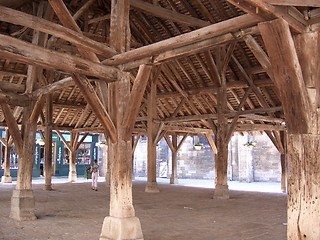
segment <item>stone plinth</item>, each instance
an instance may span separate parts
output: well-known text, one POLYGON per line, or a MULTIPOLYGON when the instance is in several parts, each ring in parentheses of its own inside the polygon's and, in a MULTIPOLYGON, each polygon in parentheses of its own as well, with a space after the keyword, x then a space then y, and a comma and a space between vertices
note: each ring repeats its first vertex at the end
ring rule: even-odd
POLYGON ((1 178, 1 182, 4 183, 12 183, 12 177, 10 176, 2 176, 1 178))
POLYGON ((229 193, 228 185, 216 185, 215 188, 213 198, 216 199, 228 199, 230 198, 229 193))
POLYGON ((69 173, 68 178, 69 182, 76 182, 77 180, 77 176, 76 171, 69 171, 69 173))
POLYGON ((147 182, 146 189, 145 187, 145 192, 151 193, 155 193, 159 192, 159 188, 158 187, 157 182, 147 182))
POLYGON ((170 184, 178 184, 178 178, 174 177, 171 177, 170 180, 170 184))
POLYGON ((38 217, 36 217, 34 212, 35 206, 35 202, 32 190, 13 190, 13 193, 11 199, 11 207, 10 218, 21 221, 35 220, 38 217))
POLYGON ((140 220, 136 217, 122 218, 118 218, 109 216, 104 219, 104 220, 100 237, 100 240, 129 240, 133 239, 137 240, 141 240, 143 239, 143 235, 141 227, 140 220))

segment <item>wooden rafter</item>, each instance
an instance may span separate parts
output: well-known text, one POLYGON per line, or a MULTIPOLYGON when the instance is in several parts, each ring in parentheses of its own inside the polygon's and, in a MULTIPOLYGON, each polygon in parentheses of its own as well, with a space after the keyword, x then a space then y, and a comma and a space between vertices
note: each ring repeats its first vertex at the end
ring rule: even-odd
POLYGON ((167 9, 161 7, 141 0, 131 0, 130 5, 134 8, 145 12, 164 19, 173 21, 174 22, 185 24, 188 26, 203 27, 210 25, 210 23, 197 18, 191 17, 187 15, 181 14, 177 12, 167 9))
POLYGON ((279 19, 268 23, 264 23, 259 25, 260 30, 270 58, 275 79, 275 84, 280 92, 280 96, 284 107, 284 111, 287 117, 290 121, 287 122, 288 130, 298 133, 304 133, 308 132, 308 125, 310 118, 309 114, 310 104, 298 57, 296 52, 293 39, 288 24, 283 20, 279 19), (284 64, 286 67, 286 71, 283 71, 279 68, 284 64), (289 85, 286 83, 290 81, 289 85), (289 86, 290 90, 287 90, 289 86), (299 115, 299 118, 295 117, 299 115))
POLYGON ((64 71, 71 73, 69 74, 75 73, 98 77, 107 81, 115 81, 118 71, 113 68, 108 66, 104 66, 100 64, 67 54, 45 49, 17 39, 0 34, 0 56, 20 62, 33 65, 34 64, 40 66, 44 68, 53 69, 60 69, 64 71))
POLYGON ((150 74, 151 74, 152 66, 145 65, 141 65, 139 69, 138 73, 135 80, 130 94, 128 103, 127 108, 125 111, 125 115, 123 121, 123 127, 126 129, 127 133, 127 138, 131 137, 134 126, 140 107, 150 74))
POLYGON ((112 142, 116 142, 116 131, 115 126, 109 115, 106 111, 103 105, 97 95, 93 87, 89 81, 85 78, 78 75, 73 75, 73 78, 76 84, 81 90, 88 103, 89 103, 92 109, 95 113, 98 118, 99 118, 100 122, 106 130, 106 136, 108 136, 112 142))
POLYGON ((245 15, 214 24, 189 33, 187 33, 165 40, 123 53, 114 56, 102 62, 108 65, 116 65, 125 63, 130 61, 134 61, 155 55, 170 49, 174 49, 180 47, 185 46, 221 35, 225 34, 228 32, 236 31, 241 28, 252 26, 259 22, 256 18, 250 15, 245 15))

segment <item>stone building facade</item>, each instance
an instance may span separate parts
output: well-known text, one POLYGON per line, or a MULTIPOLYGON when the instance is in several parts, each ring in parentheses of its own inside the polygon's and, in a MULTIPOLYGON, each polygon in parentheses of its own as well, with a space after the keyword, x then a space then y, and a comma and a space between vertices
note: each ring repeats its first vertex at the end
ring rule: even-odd
MULTIPOLYGON (((247 134, 243 135, 236 134, 232 138, 229 144, 228 179, 243 182, 281 182, 280 154, 268 137, 264 134, 256 134, 251 135, 247 134)), ((178 178, 201 179, 215 179, 214 155, 205 137, 189 136, 185 141, 177 154, 177 170, 178 178), (202 143, 201 150, 196 150, 194 146, 197 143, 202 143)), ((133 161, 133 177, 147 177, 147 137, 142 136, 139 141, 135 150, 133 161)), ((157 144, 157 177, 170 178, 171 174, 171 151, 164 139, 157 144)), ((107 171, 107 146, 102 134, 99 138, 100 143, 99 148, 98 160, 101 168, 101 176, 104 176, 107 171)))
MULTIPOLYGON (((229 152, 228 175, 229 180, 249 182, 260 181, 281 181, 280 154, 266 135, 262 134, 244 135, 237 135, 233 136, 229 144, 229 152)), ((178 178, 203 179, 214 179, 215 175, 214 162, 214 155, 205 137, 189 136, 183 144, 177 155, 177 170, 178 178), (202 144, 201 150, 196 150, 194 146, 197 142, 202 144)), ((157 144, 157 177, 170 178, 171 172, 171 152, 165 140, 163 139, 157 144)), ((147 138, 142 136, 136 148, 133 160, 133 168, 134 176, 145 177, 147 173, 147 138)))

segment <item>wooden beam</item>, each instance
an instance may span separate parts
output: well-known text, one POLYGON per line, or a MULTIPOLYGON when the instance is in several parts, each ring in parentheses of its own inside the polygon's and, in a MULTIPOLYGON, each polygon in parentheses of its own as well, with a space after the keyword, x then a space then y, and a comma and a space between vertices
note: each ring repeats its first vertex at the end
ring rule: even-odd
POLYGON ((182 145, 188 136, 188 133, 186 133, 182 136, 184 137, 182 138, 177 146, 176 151, 178 152, 182 146, 182 145))
MULTIPOLYGON (((191 115, 185 116, 170 118, 169 118, 158 120, 167 123, 173 122, 175 123, 182 122, 195 121, 199 121, 202 119, 217 119, 217 114, 215 113, 211 114, 191 115)), ((262 113, 273 112, 282 111, 282 107, 272 107, 268 108, 260 108, 248 110, 240 111, 234 111, 226 112, 226 117, 228 118, 232 118, 237 115, 243 115, 255 113, 262 113)), ((157 119, 156 122, 158 122, 157 119)))
POLYGON ((246 44, 252 52, 259 62, 263 68, 267 73, 271 79, 273 79, 273 75, 271 65, 269 58, 262 48, 258 43, 251 35, 248 35, 243 38, 245 40, 246 44))
POLYGON ((164 137, 166 141, 168 146, 173 153, 175 150, 174 146, 173 145, 171 140, 170 139, 168 134, 165 134, 164 137))
MULTIPOLYGON (((25 91, 25 85, 21 84, 14 83, 8 82, 0 81, 0 89, 5 92, 10 92, 21 93, 25 91)), ((1 76, 1 72, 0 70, 0 74, 1 76)), ((5 73, 4 75, 6 75, 5 73)))
POLYGON ((212 134, 206 133, 205 135, 212 150, 214 154, 217 154, 218 152, 216 145, 212 138, 212 134))
POLYGON ((90 132, 86 132, 86 134, 85 132, 81 139, 77 142, 75 149, 76 151, 78 149, 88 135, 89 133, 90 132))
POLYGON ((14 143, 17 150, 18 155, 21 157, 22 155, 23 146, 23 142, 18 125, 15 118, 14 117, 9 106, 7 104, 1 103, 2 112, 3 112, 10 134, 13 138, 14 143))
POLYGON ((103 105, 97 95, 93 87, 89 81, 85 78, 81 76, 75 74, 74 73, 73 78, 76 84, 79 88, 83 94, 86 100, 91 107, 94 112, 102 125, 106 130, 107 135, 113 143, 116 142, 116 129, 114 124, 109 115, 106 111, 103 105))
POLYGON ((267 3, 274 5, 292 6, 297 6, 314 7, 320 7, 320 2, 317 0, 263 0, 267 3))
MULTIPOLYGON (((185 89, 183 90, 188 96, 195 95, 212 94, 216 94, 218 88, 216 87, 202 87, 204 88, 185 89)), ((247 82, 241 81, 231 81, 226 84, 227 91, 228 90, 246 88, 250 86, 247 82)), ((274 86, 273 82, 269 79, 263 79, 261 80, 257 80, 253 81, 253 84, 257 87, 272 87, 274 86)), ((158 93, 157 96, 159 98, 180 97, 183 96, 180 92, 176 91, 174 92, 168 92, 158 93)))
POLYGON ((284 123, 285 121, 285 119, 273 117, 263 115, 253 114, 241 114, 240 116, 245 118, 247 119, 260 121, 276 123, 284 123))
POLYGON ((240 124, 236 126, 235 131, 243 132, 262 131, 285 131, 286 129, 286 127, 282 125, 263 124, 262 124, 240 124))
POLYGON ((204 128, 188 127, 172 125, 164 125, 163 130, 167 131, 168 134, 173 133, 182 133, 199 134, 212 133, 212 130, 210 129, 204 128))
POLYGON ((141 135, 142 134, 138 133, 136 138, 134 140, 132 148, 132 155, 133 155, 137 145, 141 136, 141 135))
POLYGON ((100 64, 77 57, 62 53, 46 49, 11 37, 0 34, 0 57, 6 58, 27 64, 32 65, 37 65, 46 68, 54 70, 62 70, 67 72, 71 74, 74 73, 82 74, 97 77, 103 79, 107 81, 115 81, 119 70, 116 70, 112 67, 104 66, 100 64))
POLYGON ((44 106, 45 100, 46 99, 45 95, 40 95, 35 104, 31 114, 30 117, 30 122, 37 122, 39 117, 39 115, 42 110, 44 106))
POLYGON ((165 40, 123 53, 114 56, 110 58, 103 61, 104 64, 109 65, 117 65, 126 63, 130 61, 134 61, 155 55, 168 50, 184 46, 215 37, 231 32, 236 31, 240 28, 244 28, 252 26, 259 22, 256 18, 250 15, 243 15, 238 17, 237 17, 224 21, 187 33, 165 40))
MULTIPOLYGON (((237 121, 239 117, 239 115, 236 115, 232 120, 231 124, 227 127, 227 130, 225 139, 226 143, 230 143, 229 142, 231 138, 237 123, 237 121)), ((246 92, 242 98, 240 103, 237 108, 237 111, 241 111, 247 99, 252 91, 252 90, 251 86, 246 92)))
MULTIPOLYGON (((82 35, 83 34, 81 30, 77 24, 75 20, 71 15, 68 9, 65 4, 62 0, 57 0, 53 1, 49 0, 50 4, 54 10, 57 16, 63 25, 77 32, 82 35)), ((106 83, 102 81, 103 82, 98 82, 97 86, 98 94, 102 102, 104 107, 107 108, 107 94, 108 88, 106 83)), ((91 61, 98 63, 100 63, 100 61, 98 57, 92 52, 82 47, 78 46, 78 50, 81 55, 85 58, 91 61)), ((115 79, 111 79, 112 82, 115 79)))
POLYGON ((93 3, 95 3, 96 0, 87 0, 89 1, 85 2, 85 4, 81 6, 81 8, 73 15, 73 19, 76 20, 85 12, 90 8, 93 3))
POLYGON ((30 100, 30 99, 27 95, 23 94, 17 94, 8 92, 4 92, 0 91, 0 103, 5 103, 10 105, 19 106, 27 106, 30 100))
POLYGON ((311 108, 299 61, 292 36, 289 27, 288 23, 281 19, 280 19, 258 25, 268 52, 272 66, 276 86, 280 93, 280 96, 287 122, 288 132, 291 133, 308 133, 310 128, 310 119, 309 112, 311 108), (283 66, 285 66, 285 71, 283 71, 283 66))
POLYGON ((47 33, 56 37, 61 38, 74 44, 77 46, 82 47, 88 50, 98 54, 104 55, 106 57, 114 56, 117 52, 113 49, 109 47, 102 43, 97 42, 74 31, 44 19, 31 15, 27 14, 23 12, 1 6, 0 7, 0 21, 8 22, 14 24, 24 26, 36 30, 47 33))
POLYGON ((151 73, 152 67, 151 65, 142 65, 139 69, 138 73, 134 81, 132 89, 129 98, 127 106, 126 105, 125 115, 123 119, 123 126, 126 130, 127 134, 127 139, 131 137, 134 127, 137 115, 138 115, 145 90, 151 73))
POLYGON ((320 40, 319 42, 320 37, 319 32, 311 32, 309 33, 301 34, 294 37, 294 41, 301 68, 303 76, 304 82, 307 88, 309 99, 313 109, 318 109, 320 106, 320 81, 317 80, 320 75, 320 62, 318 54, 317 54, 320 50, 320 40))
POLYGON ((53 93, 54 92, 74 85, 74 81, 73 81, 72 77, 68 77, 63 79, 62 79, 51 84, 49 84, 45 86, 34 91, 33 91, 32 95, 33 97, 37 97, 41 95, 53 93))
POLYGON ((66 140, 63 136, 61 132, 60 131, 60 130, 55 129, 56 132, 61 139, 62 141, 71 153, 72 149, 73 151, 72 147, 66 140))
POLYGON ((253 15, 261 19, 268 20, 272 20, 278 18, 283 19, 289 23, 293 30, 299 33, 306 32, 307 30, 307 23, 302 14, 298 15, 299 14, 289 14, 291 9, 291 13, 296 8, 286 7, 274 6, 263 0, 245 0, 241 1, 235 0, 226 0, 231 4, 238 8, 242 9, 243 11, 253 15))
POLYGON ((130 3, 131 7, 153 15, 154 16, 159 17, 163 19, 172 21, 178 23, 184 24, 188 26, 203 27, 210 25, 210 23, 206 21, 200 20, 202 19, 192 17, 187 15, 181 14, 178 12, 167 9, 147 2, 140 0, 131 0, 130 3))

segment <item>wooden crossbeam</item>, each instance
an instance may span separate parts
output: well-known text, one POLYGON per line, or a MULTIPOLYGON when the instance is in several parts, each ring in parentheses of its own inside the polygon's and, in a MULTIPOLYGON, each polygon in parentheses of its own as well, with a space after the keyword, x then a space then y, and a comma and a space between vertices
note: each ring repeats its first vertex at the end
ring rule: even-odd
POLYGON ((217 155, 218 151, 216 145, 212 138, 212 134, 206 133, 205 135, 211 148, 215 155, 216 153, 217 155))
POLYGON ((231 4, 232 4, 236 7, 241 9, 245 12, 253 15, 261 19, 268 20, 272 20, 278 18, 285 19, 294 30, 299 33, 306 32, 307 30, 307 23, 302 14, 296 13, 299 11, 292 7, 275 6, 270 4, 266 1, 262 0, 245 0, 241 1, 235 0, 226 0, 231 4))
POLYGON ((2 103, 1 104, 2 111, 5 117, 6 122, 9 129, 10 134, 13 138, 14 143, 17 150, 18 155, 21 156, 22 156, 23 148, 23 140, 21 136, 19 128, 17 123, 8 104, 2 103))
POLYGON ((54 70, 60 69, 69 73, 75 73, 98 77, 107 81, 115 81, 119 70, 116 70, 112 67, 104 66, 100 64, 77 57, 62 53, 46 49, 11 37, 0 34, 0 55, 1 57, 10 59, 27 64, 32 65, 37 65, 42 67, 54 70))
POLYGON ((320 1, 318 0, 263 0, 267 3, 274 5, 292 6, 298 6, 315 7, 320 7, 320 1))
POLYGON ((132 89, 129 98, 127 106, 126 105, 125 115, 123 119, 123 126, 126 130, 127 134, 127 139, 129 139, 132 135, 132 130, 133 130, 137 115, 138 115, 145 90, 151 73, 152 67, 151 65, 142 65, 139 69, 138 73, 134 81, 132 89))
POLYGON ((5 103, 16 106, 27 106, 30 100, 30 98, 26 95, 12 93, 8 92, 4 92, 0 91, 0 103, 5 103))
POLYGON ((37 122, 37 121, 42 110, 44 106, 45 100, 46 99, 45 95, 40 95, 36 102, 31 114, 30 119, 31 122, 37 122))
POLYGON ((1 6, 0 7, 0 21, 8 22, 14 24, 24 26, 36 30, 47 33, 70 42, 76 45, 76 46, 80 46, 90 51, 100 54, 104 55, 106 57, 114 56, 117 52, 112 48, 108 47, 104 44, 97 42, 74 31, 62 26, 38 17, 24 13, 24 12, 19 11, 1 6))
POLYGON ((68 143, 60 131, 60 130, 55 129, 56 132, 61 139, 62 141, 71 153, 72 150, 72 148, 71 144, 68 143))
POLYGON ((271 79, 273 79, 273 75, 271 65, 269 58, 262 48, 258 43, 251 35, 246 35, 248 36, 244 36, 243 40, 244 39, 247 45, 252 52, 255 56, 263 68, 267 73, 271 79))
POLYGON ((104 64, 109 65, 115 65, 122 64, 126 63, 130 61, 134 61, 155 55, 168 50, 188 45, 197 42, 215 37, 244 28, 252 26, 259 22, 254 16, 248 15, 244 15, 237 17, 224 21, 187 33, 165 40, 136 49, 116 55, 110 58, 103 61, 104 64))
POLYGON ((309 130, 309 125, 310 119, 309 112, 311 108, 302 72, 293 39, 290 31, 288 23, 281 19, 259 24, 259 28, 271 61, 276 86, 280 93, 281 102, 282 102, 287 121, 287 125, 289 133, 307 133, 309 130), (281 68, 285 65, 285 71, 281 68))
MULTIPOLYGON (((210 94, 216 94, 218 89, 217 87, 202 87, 204 88, 186 89, 182 90, 189 96, 193 95, 210 94)), ((247 82, 241 81, 231 81, 226 84, 227 91, 228 90, 243 88, 247 88, 250 86, 247 82)), ((273 82, 269 79, 260 79, 262 80, 257 80, 253 81, 253 84, 257 87, 270 87, 274 86, 273 82)), ((159 93, 157 94, 157 98, 179 97, 183 96, 179 91, 174 91, 176 92, 167 92, 159 93)))
POLYGON ((74 73, 73 78, 76 84, 79 88, 83 94, 86 100, 91 107, 94 112, 102 125, 106 130, 106 135, 109 136, 110 140, 114 143, 116 140, 116 129, 114 124, 109 115, 106 111, 103 105, 97 95, 93 87, 89 81, 85 78, 75 74, 74 73))
MULTIPOLYGON (((45 86, 34 91, 33 91, 32 95, 33 97, 37 97, 44 94, 49 94, 60 90, 68 87, 74 85, 74 81, 73 81, 72 77, 69 77, 62 79, 51 84, 49 84, 45 86)), ((1 85, 0 87, 1 89, 1 85)))
POLYGON ((141 0, 131 0, 130 3, 131 7, 153 15, 161 18, 175 22, 184 24, 188 26, 203 27, 210 25, 210 23, 206 21, 186 15, 155 5, 141 0))
MULTIPOLYGON (((211 114, 192 115, 177 117, 171 118, 167 118, 159 120, 160 121, 155 120, 155 122, 164 121, 162 122, 169 123, 187 122, 190 121, 199 121, 202 119, 217 119, 217 115, 218 114, 215 113, 211 114)), ((232 118, 238 115, 240 116, 243 115, 255 113, 264 113, 282 111, 282 107, 272 107, 268 108, 260 108, 248 110, 240 111, 234 111, 226 112, 225 114, 227 118, 232 118)), ((259 120, 261 119, 256 119, 259 120)))

